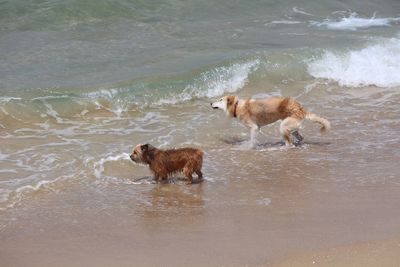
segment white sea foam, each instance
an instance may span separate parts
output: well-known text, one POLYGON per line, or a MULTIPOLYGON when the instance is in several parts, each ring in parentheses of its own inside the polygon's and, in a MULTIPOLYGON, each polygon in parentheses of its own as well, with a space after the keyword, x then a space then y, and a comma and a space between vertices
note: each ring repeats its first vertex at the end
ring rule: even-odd
POLYGON ((275 20, 264 24, 265 26, 276 25, 282 24, 284 25, 288 25, 301 24, 301 22, 300 21, 286 20, 275 20))
POLYGON ((309 24, 317 26, 327 28, 333 30, 349 30, 354 31, 361 28, 366 28, 384 26, 390 26, 393 24, 400 22, 400 17, 392 18, 376 18, 375 15, 370 18, 364 18, 358 17, 357 13, 351 13, 348 17, 344 17, 339 20, 331 19, 327 19, 322 22, 317 22, 313 21, 309 24))
POLYGON ((297 7, 293 7, 292 10, 294 13, 305 15, 310 16, 314 16, 314 15, 305 11, 304 10, 304 9, 297 7))
POLYGON ((48 95, 50 96, 46 96, 36 97, 29 100, 34 101, 43 101, 52 100, 67 99, 71 97, 67 95, 48 95))
POLYGON ((4 97, 0 97, 0 103, 9 103, 11 101, 18 100, 22 100, 22 98, 16 97, 12 97, 2 96, 4 97))
MULTIPOLYGON (((103 109, 115 114, 119 119, 128 109, 128 103, 125 98, 127 97, 123 95, 129 90, 125 88, 113 88, 109 89, 101 89, 97 91, 81 95, 90 99, 95 99, 94 103, 97 110, 103 109), (108 101, 110 105, 109 107, 102 104, 97 99, 104 99, 108 101)), ((84 110, 79 114, 82 116, 89 112, 88 110, 84 110)))
POLYGON ((117 101, 112 107, 110 110, 112 112, 118 117, 120 117, 122 116, 124 112, 126 112, 128 108, 126 107, 128 106, 127 103, 120 100, 117 100, 117 101))
POLYGON ((321 58, 312 61, 308 63, 308 73, 314 77, 330 79, 338 82, 342 86, 348 86, 359 87, 373 85, 380 87, 391 87, 400 86, 400 39, 394 38, 381 40, 378 44, 370 45, 363 49, 342 53, 327 51, 323 54, 321 58))
MULTIPOLYGON (((113 156, 114 155, 107 156, 95 162, 94 163, 93 168, 94 174, 97 179, 96 183, 101 187, 107 186, 108 184, 127 185, 152 184, 152 177, 145 177, 134 180, 130 178, 126 178, 119 176, 107 175, 105 169, 107 163, 112 164, 112 162, 118 164, 123 164, 125 160, 130 162, 128 163, 133 163, 130 158, 130 155, 127 153, 123 153, 113 156)), ((86 161, 86 163, 92 162, 93 158, 91 158, 86 161)))
POLYGON ((272 202, 270 198, 265 198, 257 200, 256 201, 257 205, 264 206, 269 206, 271 203, 272 202))
POLYGON ((3 154, 0 150, 0 160, 4 160, 10 156, 6 154, 3 154))
POLYGON ((46 131, 48 131, 50 128, 50 126, 47 120, 45 122, 41 123, 36 123, 36 125, 37 125, 46 131))
POLYGON ((63 123, 63 121, 60 117, 57 111, 54 110, 53 106, 46 102, 43 102, 44 106, 45 105, 47 109, 46 114, 55 119, 56 119, 57 123, 63 123))
POLYGON ((87 93, 86 96, 90 98, 96 99, 101 98, 105 98, 110 100, 114 98, 119 92, 119 90, 115 88, 111 89, 105 89, 103 88, 98 91, 87 93))
POLYGON ((108 156, 104 158, 102 158, 98 161, 94 163, 94 174, 96 178, 101 178, 104 171, 104 164, 107 162, 117 161, 124 160, 129 160, 130 162, 130 155, 127 153, 121 153, 121 154, 113 156, 108 156))
POLYGON ((17 174, 17 171, 14 169, 0 169, 0 173, 12 173, 17 174))

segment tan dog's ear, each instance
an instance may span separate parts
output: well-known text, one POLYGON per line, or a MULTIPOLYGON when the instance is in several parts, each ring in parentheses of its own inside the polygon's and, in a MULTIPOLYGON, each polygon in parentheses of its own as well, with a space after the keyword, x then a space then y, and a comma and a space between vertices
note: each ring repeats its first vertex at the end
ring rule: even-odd
POLYGON ((238 100, 237 96, 232 95, 228 95, 226 99, 227 103, 227 113, 234 117, 236 117, 236 105, 238 100))
POLYGON ((227 97, 227 106, 228 106, 232 105, 234 100, 234 96, 230 95, 228 96, 227 97))

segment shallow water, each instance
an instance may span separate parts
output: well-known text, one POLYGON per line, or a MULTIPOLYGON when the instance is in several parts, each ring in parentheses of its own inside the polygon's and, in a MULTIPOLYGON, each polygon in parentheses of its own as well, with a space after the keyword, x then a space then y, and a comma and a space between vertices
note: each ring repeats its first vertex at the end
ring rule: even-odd
POLYGON ((3 3, 0 32, 0 143, 0 258, 5 266, 131 266, 132 262, 141 266, 220 266, 267 265, 303 251, 397 236, 400 217, 393 211, 399 209, 399 128, 398 111, 400 107, 399 22, 397 1, 350 2, 346 5, 336 0, 318 4, 285 1, 278 4, 266 1, 251 5, 245 1, 215 3, 159 1, 151 4, 123 0, 98 2, 51 1, 28 4, 17 1, 3 3), (306 144, 298 148, 283 147, 278 123, 262 128, 256 149, 249 149, 247 129, 238 122, 209 107, 210 102, 229 92, 243 97, 292 96, 310 110, 330 120, 333 127, 328 135, 320 135, 317 125, 305 121, 302 131, 306 144), (148 167, 132 163, 128 156, 137 143, 150 143, 161 148, 193 146, 204 149, 204 182, 190 185, 177 176, 166 184, 153 184, 148 167))

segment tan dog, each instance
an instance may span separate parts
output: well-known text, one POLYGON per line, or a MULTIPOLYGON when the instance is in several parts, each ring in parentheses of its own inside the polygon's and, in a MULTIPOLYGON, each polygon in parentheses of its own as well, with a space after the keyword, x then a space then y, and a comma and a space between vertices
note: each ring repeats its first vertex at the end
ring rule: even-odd
POLYGON ((231 95, 220 98, 222 99, 215 102, 211 103, 212 108, 224 110, 228 116, 237 118, 246 126, 250 128, 251 138, 251 145, 254 146, 256 135, 260 128, 261 127, 272 123, 281 119, 280 130, 287 146, 296 145, 301 145, 303 138, 298 131, 305 118, 322 125, 321 133, 328 131, 331 127, 329 121, 316 115, 316 114, 309 112, 298 102, 288 97, 276 97, 264 99, 249 99, 241 100, 236 96, 231 95), (292 134, 297 140, 293 143, 291 136, 292 134))
POLYGON ((203 150, 192 148, 185 148, 164 150, 158 149, 149 144, 142 145, 138 144, 134 149, 130 157, 133 162, 149 165, 150 169, 154 173, 154 178, 157 182, 160 178, 165 181, 171 175, 181 172, 188 178, 191 184, 193 181, 192 175, 195 171, 199 180, 202 180, 203 176, 201 171, 203 159, 203 150))

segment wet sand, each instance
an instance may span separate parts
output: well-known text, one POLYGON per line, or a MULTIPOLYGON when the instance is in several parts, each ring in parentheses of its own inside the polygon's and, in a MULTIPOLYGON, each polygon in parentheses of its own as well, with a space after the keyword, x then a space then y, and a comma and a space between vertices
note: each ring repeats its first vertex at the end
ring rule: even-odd
MULTIPOLYGON (((343 193, 327 192, 307 181, 296 183, 292 181, 255 181, 245 192, 240 184, 212 184, 208 182, 191 186, 180 184, 146 186, 142 193, 148 196, 142 203, 138 203, 134 196, 124 195, 123 191, 98 195, 94 192, 83 192, 76 188, 71 188, 55 197, 42 195, 35 205, 23 205, 24 215, 14 217, 12 212, 7 226, 1 230, 2 241, 0 258, 3 266, 191 266, 267 266, 285 259, 315 251, 396 236, 398 232, 400 217, 396 212, 400 199, 399 188, 365 187, 343 193), (257 195, 260 189, 264 190, 264 195, 257 195), (305 188, 313 188, 317 193, 305 188)), ((320 252, 293 260, 306 266, 310 258, 331 266, 331 262, 323 262, 327 254, 338 264, 352 260, 351 253, 359 250, 355 247, 320 252)), ((381 263, 392 262, 398 258, 380 258, 399 250, 390 243, 387 251, 378 245, 362 245, 360 254, 355 255, 355 262, 365 254, 375 262, 381 263), (376 253, 375 246, 382 251, 376 253)), ((292 266, 290 261, 281 266, 292 266)))
MULTIPOLYGON (((2 241, 0 257, 4 266, 204 266, 265 266, 289 257, 311 251, 392 237, 399 234, 400 216, 396 211, 400 202, 400 188, 391 186, 363 186, 350 190, 336 189, 337 185, 324 182, 323 168, 310 166, 301 168, 289 165, 283 172, 267 168, 264 175, 257 175, 257 171, 246 170, 246 176, 236 177, 214 183, 207 181, 201 184, 187 186, 182 183, 163 185, 142 185, 140 198, 132 194, 131 190, 115 186, 99 193, 96 189, 83 189, 72 187, 55 195, 33 196, 34 204, 28 203, 21 206, 18 211, 8 211, 5 216, 9 220, 6 227, 1 230, 2 241), (294 177, 290 172, 302 170, 313 175, 304 178, 294 177), (312 181, 319 176, 321 181, 312 181)), ((381 263, 378 254, 374 260, 381 263)))

